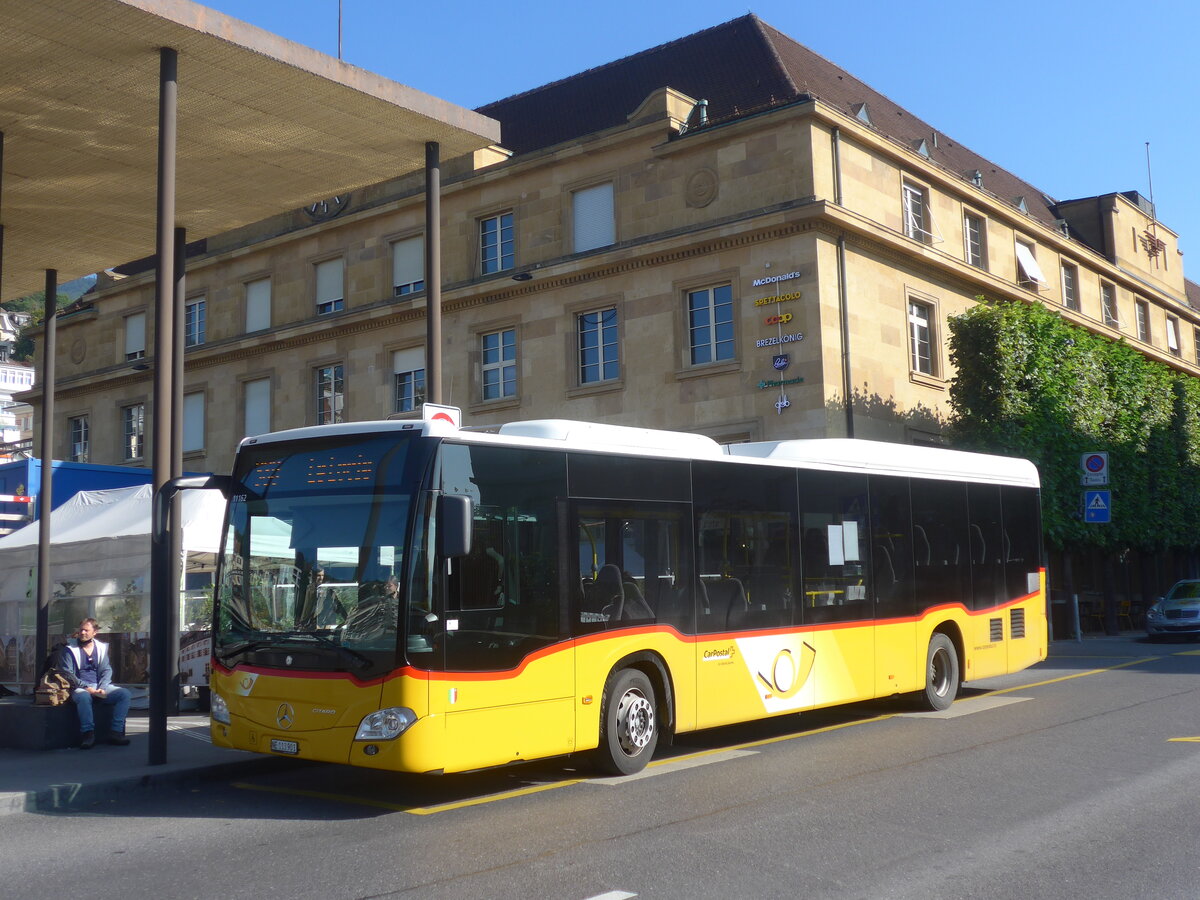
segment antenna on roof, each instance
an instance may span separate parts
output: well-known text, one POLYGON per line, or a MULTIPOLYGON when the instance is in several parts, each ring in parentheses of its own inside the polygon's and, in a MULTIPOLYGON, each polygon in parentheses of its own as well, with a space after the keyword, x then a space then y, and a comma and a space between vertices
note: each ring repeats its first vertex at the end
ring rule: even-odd
POLYGON ((1150 151, 1150 141, 1145 142, 1148 183, 1149 197, 1152 210, 1152 218, 1156 221, 1157 217, 1156 212, 1156 208, 1154 205, 1154 194, 1152 178, 1151 156, 1150 151))

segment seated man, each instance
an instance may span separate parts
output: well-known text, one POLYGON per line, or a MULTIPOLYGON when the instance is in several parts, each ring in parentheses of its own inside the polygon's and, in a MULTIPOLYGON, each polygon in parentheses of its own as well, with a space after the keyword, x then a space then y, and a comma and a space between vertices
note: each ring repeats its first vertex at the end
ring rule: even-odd
POLYGON ((89 617, 81 621, 74 641, 63 648, 58 667, 70 684, 72 698, 79 716, 82 749, 90 749, 95 743, 93 703, 98 702, 113 706, 111 729, 107 739, 109 743, 123 746, 131 743, 125 735, 125 719, 132 698, 125 688, 111 685, 112 672, 107 644, 95 639, 98 628, 97 620, 89 617))

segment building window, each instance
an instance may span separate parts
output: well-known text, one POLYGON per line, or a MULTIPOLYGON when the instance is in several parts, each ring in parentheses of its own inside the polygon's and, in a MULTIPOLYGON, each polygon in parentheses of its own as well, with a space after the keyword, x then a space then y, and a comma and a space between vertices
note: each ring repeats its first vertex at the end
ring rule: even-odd
POLYGON ((1167 346, 1170 353, 1178 357, 1182 356, 1180 337, 1179 321, 1176 317, 1168 315, 1166 319, 1166 330, 1167 346))
POLYGON ((195 392, 183 396, 183 418, 182 451, 187 452, 203 450, 205 445, 204 437, 205 427, 205 396, 203 392, 195 392))
POLYGON ((425 287, 424 274, 425 257, 424 237, 420 235, 392 243, 393 285, 394 296, 404 296, 423 291, 425 287))
POLYGON ((605 183, 573 192, 573 246, 576 253, 608 246, 615 244, 614 191, 612 183, 605 183))
POLYGON ((146 317, 145 313, 136 313, 125 318, 125 360, 130 361, 145 358, 145 333, 146 317))
POLYGON ((394 413, 406 413, 416 411, 426 400, 425 370, 424 352, 423 348, 413 348, 393 352, 394 413))
POLYGON ((206 342, 206 304, 204 298, 188 302, 185 306, 185 314, 184 329, 185 347, 197 346, 206 342))
POLYGON ((984 219, 971 213, 964 213, 964 242, 965 260, 971 265, 986 270, 986 229, 984 219))
POLYGON ((904 235, 924 243, 931 243, 932 234, 929 226, 930 222, 927 190, 922 186, 906 180, 902 184, 902 193, 904 228, 904 235))
POLYGON ((727 285, 693 291, 687 293, 690 360, 693 366, 735 358, 732 285, 727 285))
POLYGON ((619 378, 619 350, 618 315, 615 306, 604 309, 581 314, 577 316, 579 347, 579 385, 590 384, 619 378))
POLYGON ((317 368, 315 375, 316 424, 320 425, 344 422, 343 415, 344 393, 343 366, 338 364, 317 368))
POLYGON ((127 461, 142 459, 144 454, 144 404, 136 404, 122 408, 123 458, 127 461))
POLYGON ((1034 245, 1017 239, 1015 243, 1015 250, 1017 262, 1017 281, 1020 286, 1033 290, 1045 289, 1047 281, 1036 259, 1034 245))
POLYGON ((1149 322, 1149 303, 1138 298, 1135 302, 1135 309, 1137 333, 1138 339, 1147 343, 1151 342, 1149 322))
POLYGON ((513 235, 513 214, 509 212, 480 220, 480 251, 481 273, 485 275, 511 269, 515 265, 513 235))
POLYGON ((1115 287, 1111 284, 1101 282, 1101 292, 1103 323, 1107 326, 1115 328, 1119 328, 1119 319, 1115 287))
POLYGON ((1078 288, 1078 269, 1073 264, 1062 263, 1062 301, 1065 308, 1078 312, 1080 309, 1080 302, 1078 288))
POLYGON ((271 278, 263 278, 246 283, 245 287, 246 297, 246 320, 245 329, 247 333, 268 329, 271 325, 271 278))
POLYGON ((89 463, 90 439, 89 417, 85 415, 70 418, 68 422, 71 442, 70 461, 81 463, 89 463))
POLYGON ((316 310, 318 315, 327 315, 344 309, 344 289, 343 260, 339 258, 322 262, 316 265, 316 310))
POLYGON ((933 308, 930 304, 909 298, 908 304, 908 315, 911 371, 931 376, 936 375, 933 354, 933 337, 932 326, 933 308))
POLYGON ((266 433, 271 430, 271 378, 262 378, 245 382, 244 388, 244 436, 252 436, 266 433))
POLYGON ((516 396, 516 360, 515 329, 507 329, 482 335, 482 400, 487 401, 516 396))
POLYGON ((1196 360, 1200 364, 1200 326, 1193 326, 1193 342, 1196 360))

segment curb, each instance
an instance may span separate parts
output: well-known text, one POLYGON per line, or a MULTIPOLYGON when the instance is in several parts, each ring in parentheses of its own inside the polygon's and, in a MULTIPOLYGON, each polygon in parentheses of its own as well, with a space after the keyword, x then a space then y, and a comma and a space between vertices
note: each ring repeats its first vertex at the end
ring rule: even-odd
POLYGON ((164 771, 146 772, 89 783, 72 783, 54 784, 35 790, 0 793, 0 817, 22 813, 64 812, 117 795, 139 790, 159 790, 185 784, 217 780, 230 777, 269 773, 290 767, 314 765, 314 761, 297 760, 283 757, 264 756, 254 758, 164 771))

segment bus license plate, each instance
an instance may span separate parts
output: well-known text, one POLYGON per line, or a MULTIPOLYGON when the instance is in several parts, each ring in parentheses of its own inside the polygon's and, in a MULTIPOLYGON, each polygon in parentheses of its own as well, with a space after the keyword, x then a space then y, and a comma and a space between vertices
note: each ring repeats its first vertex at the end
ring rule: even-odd
POLYGON ((291 754, 298 754, 298 743, 294 741, 288 741, 273 739, 270 742, 270 748, 273 752, 277 752, 291 754))

